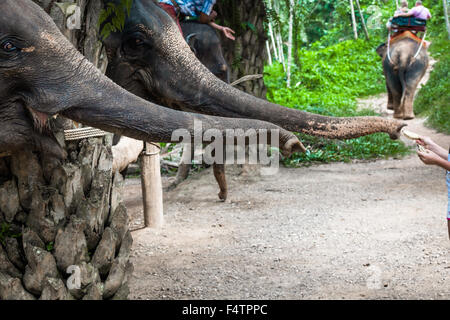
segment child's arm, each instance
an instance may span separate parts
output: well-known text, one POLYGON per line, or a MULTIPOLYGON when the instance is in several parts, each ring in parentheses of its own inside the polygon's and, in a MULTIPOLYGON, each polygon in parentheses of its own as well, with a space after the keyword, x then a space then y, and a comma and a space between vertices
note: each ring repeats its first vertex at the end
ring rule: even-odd
POLYGON ((446 159, 448 158, 444 159, 439 155, 431 151, 423 152, 417 151, 418 155, 422 162, 429 165, 436 165, 445 169, 450 172, 450 162, 446 159))

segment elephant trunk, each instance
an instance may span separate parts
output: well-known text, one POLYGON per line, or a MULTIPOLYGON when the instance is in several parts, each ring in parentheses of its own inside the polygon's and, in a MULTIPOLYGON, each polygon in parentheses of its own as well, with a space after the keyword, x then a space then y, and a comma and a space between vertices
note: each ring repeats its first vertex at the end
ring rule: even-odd
MULTIPOLYGON (((240 118, 249 118, 272 122, 290 131, 299 132, 332 139, 345 139, 354 138, 378 132, 385 132, 393 139, 399 138, 400 129, 406 125, 397 121, 374 116, 354 117, 332 117, 322 116, 274 104, 247 94, 225 83, 216 77, 203 65, 197 59, 178 34, 174 34, 161 40, 161 47, 177 48, 169 51, 163 51, 168 55, 176 54, 176 57, 158 57, 170 62, 172 70, 183 70, 183 72, 172 72, 184 76, 170 81, 184 101, 174 101, 188 111, 218 116, 240 118), (184 74, 189 74, 189 82, 185 81, 184 74)), ((160 96, 165 96, 163 91, 160 96)))
POLYGON ((284 107, 250 95, 245 93, 226 84, 213 76, 204 69, 205 73, 198 75, 204 79, 199 81, 204 85, 203 91, 204 99, 207 103, 195 110, 206 114, 229 117, 248 118, 252 118, 271 122, 280 126, 289 131, 305 133, 310 135, 333 139, 349 139, 367 135, 379 132, 385 132, 393 139, 399 138, 401 128, 406 125, 398 121, 375 116, 349 117, 333 117, 323 116, 299 110, 284 107), (208 81, 203 80, 208 76, 208 81))
POLYGON ((268 139, 270 139, 270 130, 277 130, 279 137, 278 143, 285 156, 298 151, 305 151, 304 147, 293 134, 271 123, 248 119, 234 119, 192 114, 163 107, 149 102, 130 93, 114 83, 92 66, 85 58, 79 68, 87 72, 79 72, 84 76, 73 76, 69 82, 70 87, 78 91, 78 95, 71 94, 64 109, 58 113, 75 121, 121 135, 140 140, 158 142, 178 142, 179 138, 172 135, 176 129, 183 129, 193 140, 196 133, 196 124, 201 124, 202 133, 199 138, 203 140, 203 134, 208 130, 213 129, 225 138, 229 134, 227 130, 234 130, 239 129, 245 132, 254 128, 256 137, 261 143, 266 136, 266 131, 269 131, 268 139))

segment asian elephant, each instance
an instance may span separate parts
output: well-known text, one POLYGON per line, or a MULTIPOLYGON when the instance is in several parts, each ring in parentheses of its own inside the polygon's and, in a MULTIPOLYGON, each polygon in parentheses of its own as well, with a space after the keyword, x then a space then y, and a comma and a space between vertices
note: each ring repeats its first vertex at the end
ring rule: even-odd
MULTIPOLYGON (((350 139, 378 132, 388 133, 392 139, 398 138, 400 129, 405 125, 399 122, 378 117, 326 117, 280 106, 252 96, 228 85, 228 72, 225 60, 221 61, 220 41, 208 25, 200 26, 195 23, 182 23, 183 33, 187 37, 185 41, 171 17, 152 1, 142 0, 134 0, 123 30, 112 34, 104 40, 109 62, 106 75, 122 87, 143 98, 173 109, 196 113, 234 118, 245 118, 258 119, 274 123, 288 130, 333 139, 350 139), (205 55, 204 48, 209 48, 205 55), (218 40, 208 44, 207 41, 218 40)), ((223 166, 214 166, 214 172, 221 188, 220 198, 226 198, 226 189, 223 166)), ((116 0, 107 0, 106 2, 119 2, 116 0)))
POLYGON ((422 47, 419 52, 420 44, 411 38, 404 38, 390 45, 390 60, 387 54, 387 44, 380 45, 376 50, 382 59, 384 73, 386 81, 386 85, 388 96, 388 103, 387 108, 394 111, 394 118, 408 120, 414 118, 413 103, 416 89, 420 81, 424 75, 428 66, 429 60, 428 54, 426 49, 422 47))
POLYGON ((230 81, 229 67, 225 59, 220 38, 216 32, 211 26, 193 21, 182 21, 180 24, 186 41, 197 58, 205 67, 218 78, 227 83, 230 81))
POLYGON ((160 142, 175 142, 171 135, 173 131, 180 128, 186 129, 194 137, 194 121, 202 121, 203 133, 208 129, 213 128, 225 137, 227 129, 255 129, 258 139, 264 130, 279 130, 279 142, 283 152, 288 153, 305 150, 295 135, 273 124, 259 120, 223 118, 183 112, 159 106, 136 96, 117 85, 105 76, 82 55, 73 46, 61 33, 52 20, 41 8, 30 0, 3 0, 0 4, 0 89, 0 122, 3 126, 0 130, 0 151, 20 152, 24 149, 32 149, 64 157, 64 152, 48 129, 49 118, 58 114, 78 122, 121 135, 125 135, 140 140, 160 142))

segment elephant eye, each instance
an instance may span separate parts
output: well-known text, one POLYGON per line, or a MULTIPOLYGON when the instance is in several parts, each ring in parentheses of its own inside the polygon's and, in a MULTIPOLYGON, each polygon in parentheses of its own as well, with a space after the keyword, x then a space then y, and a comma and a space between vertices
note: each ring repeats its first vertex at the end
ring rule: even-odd
POLYGON ((144 43, 142 39, 136 38, 135 41, 135 45, 138 46, 142 45, 144 43))
POLYGON ((8 41, 4 41, 1 45, 1 47, 4 51, 8 52, 12 52, 16 50, 17 50, 17 48, 11 41, 7 40, 8 41))

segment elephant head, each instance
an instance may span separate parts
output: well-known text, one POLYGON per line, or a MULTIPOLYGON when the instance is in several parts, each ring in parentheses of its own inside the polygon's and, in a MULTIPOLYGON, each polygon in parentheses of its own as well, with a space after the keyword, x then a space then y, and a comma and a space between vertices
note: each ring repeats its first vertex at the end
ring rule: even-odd
MULTIPOLYGON (((59 114, 78 122, 108 131, 142 140, 160 142, 172 142, 172 132, 177 129, 186 128, 192 136, 194 132, 194 121, 201 121, 203 129, 215 128, 225 135, 225 129, 239 128, 245 130, 253 127, 259 135, 260 129, 279 130, 280 144, 283 151, 288 153, 305 149, 293 134, 270 123, 254 120, 240 119, 229 119, 190 114, 162 107, 137 97, 117 85, 105 76, 74 48, 72 44, 63 36, 50 17, 37 5, 30 0, 2 0, 0 4, 0 78, 0 151, 15 151, 25 148, 33 148, 61 155, 61 150, 53 137, 45 132, 49 117, 59 114)), ((129 58, 133 54, 138 58, 138 53, 132 50, 138 46, 134 32, 127 41, 125 49, 129 58)), ((139 32, 147 29, 141 27, 139 32)))
POLYGON ((235 118, 249 118, 269 121, 291 131, 307 133, 311 135, 342 139, 353 138, 377 132, 386 132, 393 138, 398 138, 400 129, 405 125, 397 121, 374 117, 351 117, 339 118, 322 116, 284 107, 256 98, 230 86, 213 75, 196 57, 182 36, 172 18, 152 1, 134 0, 130 14, 126 20, 123 31, 112 34, 104 41, 107 49, 109 60, 107 75, 118 84, 143 98, 151 100, 172 108, 197 113, 235 118))
POLYGON ((229 68, 223 54, 221 41, 215 30, 208 25, 192 21, 181 22, 182 30, 186 41, 197 58, 207 69, 224 82, 229 83, 229 68))

